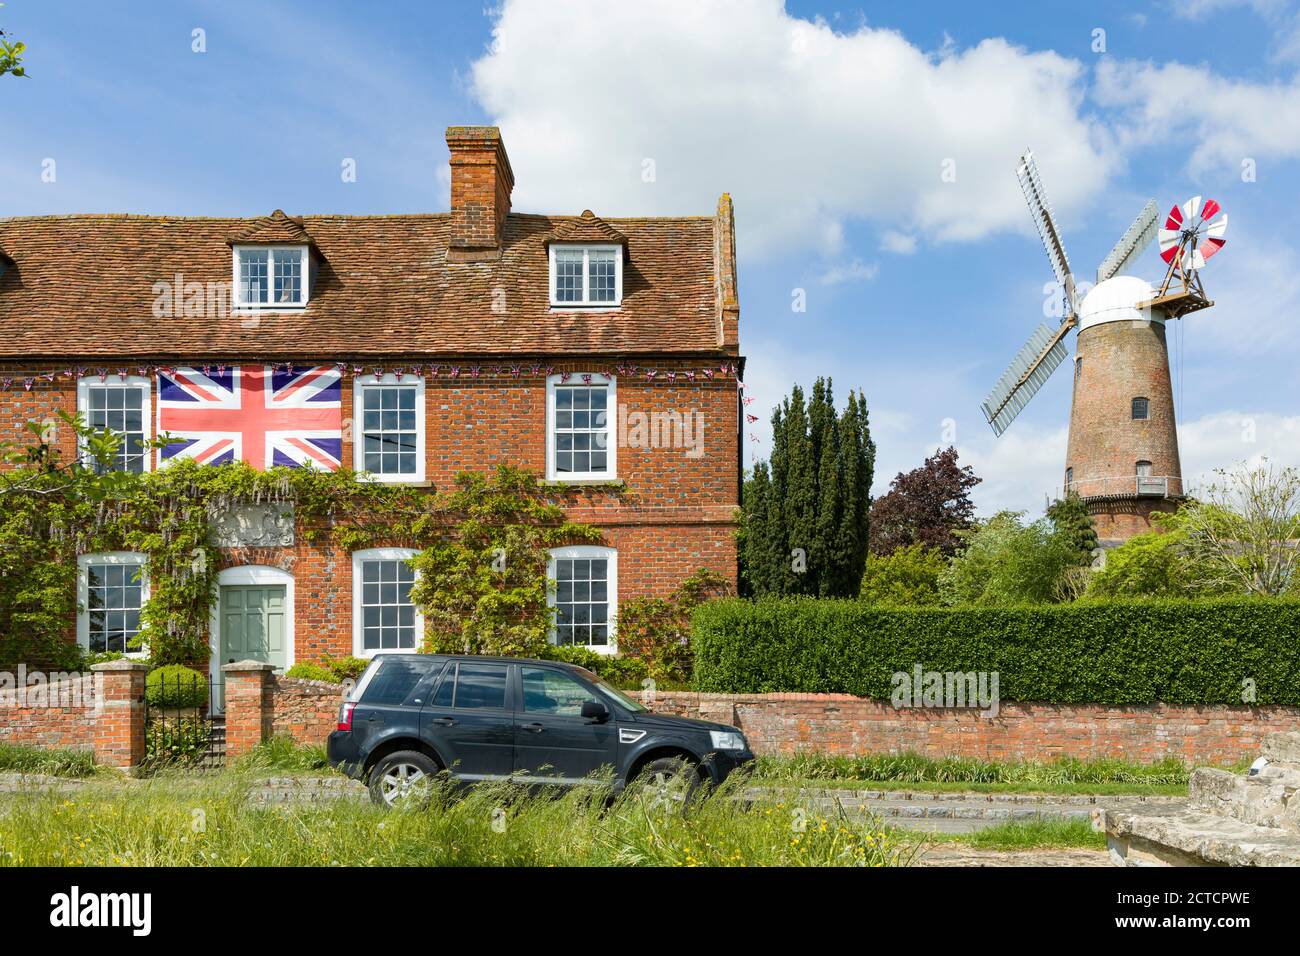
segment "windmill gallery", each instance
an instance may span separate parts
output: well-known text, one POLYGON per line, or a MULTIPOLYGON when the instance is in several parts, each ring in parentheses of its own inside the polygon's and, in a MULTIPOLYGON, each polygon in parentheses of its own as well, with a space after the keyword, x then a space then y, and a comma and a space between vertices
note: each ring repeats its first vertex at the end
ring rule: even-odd
POLYGON ((1016 167, 1017 176, 1064 298, 1064 318, 1055 330, 1042 323, 1014 358, 981 406, 986 419, 999 437, 1067 356, 1064 340, 1071 330, 1077 331, 1070 424, 1063 485, 1065 492, 1077 494, 1087 505, 1103 547, 1149 529, 1151 513, 1177 504, 1184 497, 1166 333, 1167 323, 1213 305, 1201 285, 1200 270, 1224 245, 1227 217, 1217 202, 1198 196, 1171 208, 1159 230, 1156 201, 1150 200, 1097 269, 1095 286, 1081 295, 1032 153, 1026 150, 1016 167), (1158 287, 1125 272, 1157 237, 1166 272, 1158 287))

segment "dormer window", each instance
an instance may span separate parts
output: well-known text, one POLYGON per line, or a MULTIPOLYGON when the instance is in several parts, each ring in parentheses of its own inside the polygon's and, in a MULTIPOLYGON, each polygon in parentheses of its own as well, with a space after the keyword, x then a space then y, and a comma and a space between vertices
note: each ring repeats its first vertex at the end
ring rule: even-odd
POLYGON ((577 246, 554 244, 550 246, 551 304, 555 307, 616 307, 622 302, 622 247, 613 245, 577 246))
POLYGON ((234 251, 234 285, 236 306, 242 308, 294 309, 304 307, 308 302, 309 269, 308 246, 235 246, 234 251))

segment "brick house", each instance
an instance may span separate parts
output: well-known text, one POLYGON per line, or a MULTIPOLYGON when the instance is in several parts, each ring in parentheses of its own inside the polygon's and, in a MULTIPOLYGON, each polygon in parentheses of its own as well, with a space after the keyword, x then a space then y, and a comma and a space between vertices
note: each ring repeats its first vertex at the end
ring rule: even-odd
MULTIPOLYGON (((561 488, 570 515, 602 529, 604 544, 557 551, 552 558, 561 623, 553 639, 607 652, 617 647, 614 620, 619 600, 668 593, 700 566, 736 579, 735 517, 741 481, 740 357, 733 214, 726 194, 712 216, 610 219, 513 213, 513 172, 497 129, 454 126, 446 131, 451 160, 451 210, 445 214, 231 218, 88 215, 0 218, 0 437, 24 442, 24 423, 72 410, 125 436, 119 468, 162 469, 173 458, 355 468, 381 480, 444 488, 456 472, 510 463, 536 471, 561 488), (133 443, 165 432, 185 440, 146 456, 133 443)), ((213 662, 259 655, 277 664, 420 645, 420 622, 405 593, 412 573, 398 547, 349 553, 305 540, 287 527, 242 528, 225 548, 210 636, 213 662)), ((77 639, 90 650, 121 650, 138 625, 138 608, 149 597, 140 554, 82 555, 77 639)), ((74 435, 55 435, 64 455, 76 454, 74 435)))

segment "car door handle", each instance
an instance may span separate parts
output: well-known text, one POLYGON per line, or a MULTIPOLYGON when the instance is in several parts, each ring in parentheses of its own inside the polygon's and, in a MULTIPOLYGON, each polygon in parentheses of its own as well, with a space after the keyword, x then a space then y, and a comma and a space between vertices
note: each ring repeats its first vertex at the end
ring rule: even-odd
POLYGON ((454 726, 456 723, 456 719, 449 717, 439 717, 437 718, 431 718, 430 722, 437 725, 447 727, 454 726))
POLYGON ((520 725, 520 729, 530 731, 535 733, 539 733, 543 731, 544 727, 541 723, 535 723, 526 724, 520 725))

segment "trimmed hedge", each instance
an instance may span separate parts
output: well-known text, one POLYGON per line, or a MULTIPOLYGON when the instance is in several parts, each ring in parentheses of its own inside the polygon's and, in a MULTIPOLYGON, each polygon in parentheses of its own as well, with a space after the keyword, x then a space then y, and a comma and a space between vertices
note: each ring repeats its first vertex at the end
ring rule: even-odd
POLYGON ((208 702, 208 681, 205 675, 184 665, 170 664, 151 670, 146 678, 146 699, 151 707, 170 709, 198 708, 208 702))
POLYGON ((845 693, 888 701, 893 673, 915 668, 943 672, 998 671, 1000 699, 1059 704, 1243 704, 1243 680, 1255 680, 1255 703, 1300 706, 1300 600, 1249 599, 1114 602, 993 608, 881 608, 857 600, 790 599, 727 599, 704 604, 693 613, 696 687, 703 691, 735 693, 801 692, 845 693))

